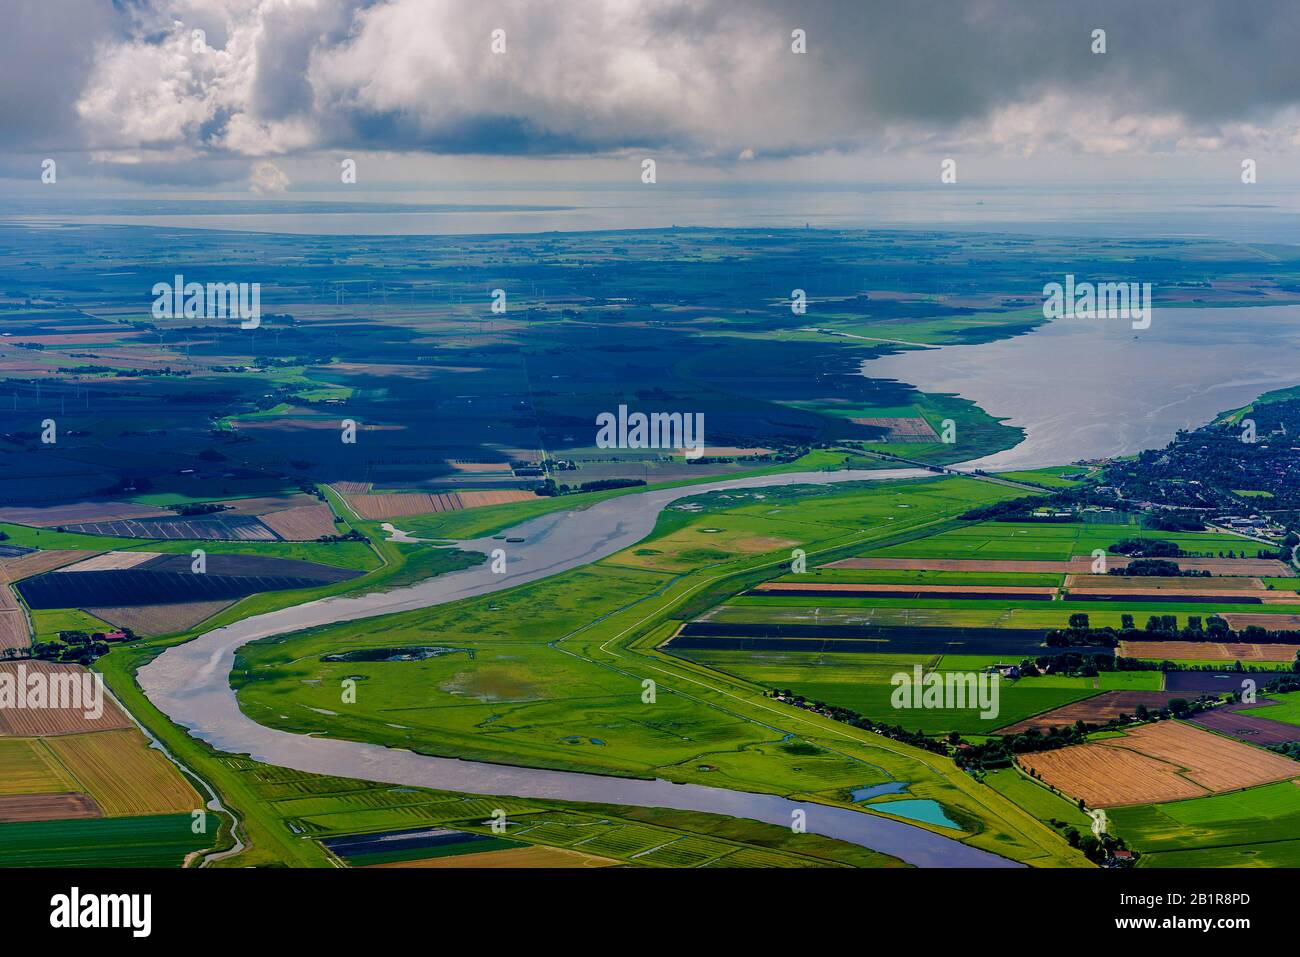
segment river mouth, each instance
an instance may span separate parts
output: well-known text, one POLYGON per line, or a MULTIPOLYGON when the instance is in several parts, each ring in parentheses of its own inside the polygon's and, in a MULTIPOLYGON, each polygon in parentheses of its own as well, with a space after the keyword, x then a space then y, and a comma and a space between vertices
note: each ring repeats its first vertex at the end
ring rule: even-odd
POLYGON ((1164 447, 1180 429, 1196 429, 1226 410, 1246 406, 1263 392, 1300 383, 1300 305, 1196 309, 1155 306, 1150 327, 1140 331, 1125 319, 1057 319, 1014 338, 973 345, 952 345, 904 351, 864 361, 861 374, 874 379, 897 379, 928 393, 953 393, 974 402, 990 415, 1025 430, 1026 438, 1013 448, 962 464, 988 470, 1013 470, 1068 464, 1077 460, 1121 456, 1164 447))
MULTIPOLYGON (((578 567, 636 545, 652 531, 660 512, 673 501, 711 491, 933 477, 923 469, 797 473, 726 480, 679 488, 646 491, 532 519, 507 531, 525 540, 512 551, 506 574, 495 574, 483 564, 386 592, 322 599, 252 617, 209 632, 188 643, 170 647, 136 672, 141 689, 168 718, 220 751, 247 755, 255 761, 320 774, 478 794, 667 808, 747 818, 788 828, 796 811, 805 814, 807 831, 854 843, 919 866, 1016 867, 1023 865, 922 828, 859 811, 722 788, 439 758, 373 744, 296 734, 260 725, 241 711, 229 680, 237 650, 248 642, 305 628, 423 608, 501 590, 578 567)), ((494 546, 491 537, 461 544, 465 549, 487 552, 494 546)))

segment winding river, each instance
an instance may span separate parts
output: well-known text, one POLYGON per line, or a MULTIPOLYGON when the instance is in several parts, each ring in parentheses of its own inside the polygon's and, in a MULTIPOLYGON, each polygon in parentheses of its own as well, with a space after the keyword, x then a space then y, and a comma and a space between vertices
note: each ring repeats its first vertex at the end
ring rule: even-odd
MULTIPOLYGON (((712 491, 924 477, 932 473, 917 469, 793 473, 738 479, 624 495, 583 508, 555 512, 526 521, 504 533, 523 542, 509 544, 506 573, 494 575, 487 563, 386 592, 322 599, 241 620, 169 649, 138 671, 138 682, 151 701, 174 722, 219 750, 248 755, 256 760, 306 772, 480 794, 678 809, 746 818, 789 827, 795 810, 805 812, 808 832, 861 845, 919 866, 978 867, 1018 867, 1014 862, 913 825, 854 810, 713 787, 483 763, 428 756, 372 744, 290 733, 262 726, 242 713, 229 681, 237 649, 251 641, 306 628, 424 608, 506 589, 588 564, 636 544, 651 532, 661 511, 675 500, 712 491)), ((461 548, 487 553, 503 544, 499 539, 483 538, 460 543, 461 548)))

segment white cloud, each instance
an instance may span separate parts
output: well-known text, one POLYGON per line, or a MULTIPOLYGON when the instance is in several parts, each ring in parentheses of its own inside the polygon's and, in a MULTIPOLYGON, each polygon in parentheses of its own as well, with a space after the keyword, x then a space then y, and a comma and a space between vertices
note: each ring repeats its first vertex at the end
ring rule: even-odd
POLYGON ((249 178, 251 191, 259 194, 284 192, 291 183, 287 174, 272 161, 261 161, 254 164, 250 171, 249 178))
POLYGON ((75 109, 83 144, 101 156, 157 155, 259 158, 319 155, 326 151, 575 156, 652 149, 658 155, 726 165, 830 153, 945 151, 952 154, 1137 156, 1168 151, 1289 150, 1300 137, 1295 104, 1300 97, 1277 71, 1245 60, 1291 53, 1278 28, 1264 33, 1244 23, 1241 37, 1220 37, 1213 17, 1167 18, 1159 35, 1149 33, 1152 15, 1102 0, 1114 43, 1104 58, 1088 54, 1091 19, 1069 3, 1044 0, 1029 13, 1010 0, 918 0, 905 8, 880 0, 804 0, 795 8, 775 0, 736 4, 723 0, 385 0, 140 0, 128 26, 99 42, 75 109), (1211 42, 1227 69, 1212 82, 1190 63, 1211 42), (793 54, 787 42, 792 24, 808 28, 808 53, 793 54), (507 31, 508 53, 491 53, 492 30, 507 31), (190 38, 193 29, 205 30, 207 46, 196 52, 190 38), (926 18, 945 10, 945 30, 936 33, 926 18), (1144 40, 1142 57, 1127 56, 1137 36, 1144 40))

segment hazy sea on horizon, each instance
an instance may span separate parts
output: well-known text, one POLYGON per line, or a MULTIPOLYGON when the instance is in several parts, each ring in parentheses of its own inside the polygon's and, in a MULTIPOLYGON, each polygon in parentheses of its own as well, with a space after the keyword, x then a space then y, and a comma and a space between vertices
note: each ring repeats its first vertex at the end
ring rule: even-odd
POLYGON ((577 186, 510 186, 357 193, 353 202, 340 202, 338 190, 293 192, 271 199, 235 193, 198 198, 134 197, 0 198, 0 221, 40 225, 110 224, 315 235, 481 235, 690 227, 749 228, 924 229, 1086 237, 1215 239, 1245 242, 1300 244, 1300 190, 1250 186, 1229 203, 1220 184, 1163 186, 1148 184, 1040 185, 1015 184, 930 186, 807 184, 775 186, 651 185, 628 188, 577 186))

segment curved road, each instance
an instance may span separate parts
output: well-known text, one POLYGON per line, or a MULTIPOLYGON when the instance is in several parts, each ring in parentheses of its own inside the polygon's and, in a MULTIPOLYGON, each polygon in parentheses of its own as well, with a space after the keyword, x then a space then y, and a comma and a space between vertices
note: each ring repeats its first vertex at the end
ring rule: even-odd
POLYGON ((521 585, 590 563, 636 544, 651 532, 661 511, 674 500, 713 491, 931 476, 921 469, 796 473, 729 480, 620 496, 580 509, 556 512, 524 522, 504 534, 525 539, 507 546, 501 539, 483 538, 460 543, 460 547, 486 553, 499 546, 508 548, 506 574, 492 574, 489 562, 387 592, 323 599, 245 619, 166 650, 137 673, 144 694, 170 719, 219 750, 249 755, 258 761, 314 773, 472 793, 701 811, 790 826, 795 811, 805 812, 807 831, 858 844, 921 866, 1016 867, 1016 863, 918 827, 858 811, 712 787, 482 763, 427 756, 373 744, 295 734, 262 726, 241 712, 229 680, 237 649, 248 642, 305 628, 424 608, 521 585))

